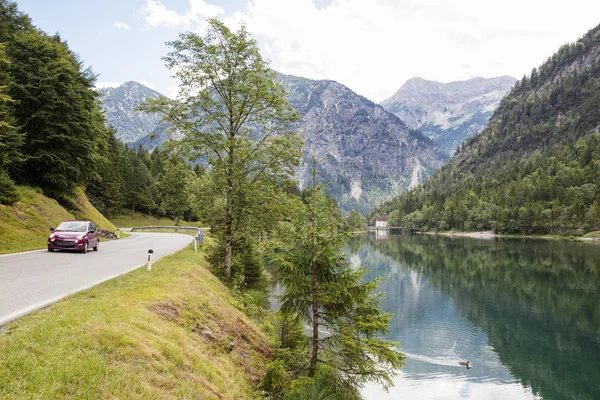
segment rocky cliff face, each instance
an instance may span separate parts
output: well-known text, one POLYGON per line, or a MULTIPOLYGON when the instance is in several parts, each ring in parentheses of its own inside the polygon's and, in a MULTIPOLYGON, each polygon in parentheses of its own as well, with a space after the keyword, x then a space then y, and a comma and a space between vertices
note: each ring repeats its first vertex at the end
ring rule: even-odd
POLYGON ((482 131, 503 97, 509 92, 517 79, 507 76, 487 79, 481 78, 445 83, 430 81, 419 78, 413 78, 408 81, 391 97, 380 103, 385 109, 399 117, 410 129, 417 129, 440 145, 443 150, 450 156, 454 153, 458 145, 462 144, 466 139, 482 131))
POLYGON ((164 96, 159 93, 137 82, 129 81, 116 88, 106 88, 97 90, 101 96, 102 104, 106 117, 108 123, 115 127, 117 138, 131 146, 135 146, 141 143, 146 147, 152 148, 166 140, 166 126, 160 123, 161 117, 156 114, 146 114, 135 109, 147 98, 157 99, 164 96), (150 138, 151 133, 153 138, 150 138))
MULTIPOLYGON (((409 128, 397 117, 378 105, 334 81, 317 81, 286 75, 278 75, 289 93, 289 101, 299 112, 302 118, 297 127, 303 133, 306 143, 302 164, 296 173, 301 185, 310 184, 313 153, 320 162, 318 169, 320 182, 329 182, 328 191, 337 201, 345 212, 355 209, 365 213, 378 204, 391 198, 427 178, 431 172, 443 165, 447 158, 435 143, 420 133, 409 128)), ((141 145, 151 149, 167 140, 166 127, 159 125, 160 117, 156 115, 146 115, 134 109, 147 97, 158 98, 160 94, 135 82, 128 82, 117 88, 100 90, 107 119, 117 130, 117 137, 131 146, 141 145)))
POLYGON ((278 75, 288 91, 290 104, 298 110, 302 118, 298 129, 303 133, 306 143, 302 165, 296 173, 302 185, 310 182, 311 161, 313 153, 321 162, 318 167, 320 180, 330 182, 329 193, 337 200, 344 211, 355 209, 365 212, 381 202, 419 183, 445 162, 446 158, 437 145, 417 131, 410 129, 397 117, 371 101, 353 92, 348 88, 334 81, 324 80, 312 80, 286 75, 278 75))

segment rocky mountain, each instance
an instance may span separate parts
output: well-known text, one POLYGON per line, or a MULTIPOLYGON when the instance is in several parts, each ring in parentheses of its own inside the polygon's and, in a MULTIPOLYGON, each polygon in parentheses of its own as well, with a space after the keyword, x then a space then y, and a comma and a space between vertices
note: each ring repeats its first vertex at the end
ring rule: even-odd
POLYGON ((498 106, 501 100, 510 90, 517 80, 507 75, 491 79, 477 78, 447 83, 443 83, 417 78, 410 79, 391 97, 380 103, 388 111, 399 117, 410 129, 417 129, 437 143, 448 155, 452 155, 461 144, 468 138, 482 131, 488 123, 489 118, 498 106))
POLYGON ((409 193, 405 193, 373 211, 371 217, 381 214, 389 214, 392 223, 419 230, 493 230, 504 233, 559 233, 580 235, 591 230, 600 230, 600 24, 575 42, 563 46, 543 64, 515 84, 489 120, 489 124, 480 134, 467 140, 450 162, 431 176, 425 183, 409 193))
POLYGON ((152 148, 161 143, 167 139, 166 126, 160 123, 161 117, 156 114, 146 114, 135 109, 147 98, 157 99, 164 96, 163 95, 137 82, 130 81, 114 88, 103 88, 98 90, 101 96, 102 106, 104 112, 108 123, 115 127, 117 138, 131 146, 135 146, 141 144, 148 148, 152 148))
POLYGON ((446 158, 437 145, 417 131, 410 129, 397 117, 371 101, 353 92, 342 84, 328 80, 313 80, 280 74, 280 79, 289 93, 290 104, 297 109, 302 118, 299 127, 306 141, 303 162, 296 175, 304 185, 310 181, 311 154, 321 161, 318 175, 321 180, 330 182, 328 189, 344 211, 358 209, 364 213, 377 204, 421 182, 436 169, 442 166, 446 158))
MULTIPOLYGON (((334 81, 322 80, 318 81, 280 74, 279 78, 289 92, 289 101, 299 112, 302 118, 297 127, 303 133, 306 143, 302 165, 297 171, 297 177, 302 185, 309 183, 312 153, 319 159, 319 180, 331 182, 327 189, 345 212, 355 209, 365 213, 376 205, 421 182, 435 170, 443 165, 447 158, 435 143, 420 133, 407 127, 401 120, 378 105, 334 81)), ((117 88, 100 90, 108 122, 115 126, 118 138, 132 146, 140 145, 152 149, 168 138, 165 127, 159 124, 160 118, 155 115, 146 115, 134 109, 147 97, 157 98, 160 94, 135 82, 128 82, 117 88)))

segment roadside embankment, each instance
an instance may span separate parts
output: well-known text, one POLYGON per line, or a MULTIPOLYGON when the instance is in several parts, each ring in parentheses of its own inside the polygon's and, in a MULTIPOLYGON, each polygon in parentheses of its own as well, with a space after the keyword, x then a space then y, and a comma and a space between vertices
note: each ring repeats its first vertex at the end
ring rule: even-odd
POLYGON ((98 399, 173 399, 177 398, 214 399, 251 399, 260 397, 253 389, 262 376, 270 349, 264 336, 235 306, 236 302, 225 287, 208 270, 202 252, 196 253, 189 247, 154 263, 151 273, 142 268, 75 295, 1 328, 0 343, 0 399, 98 399))
POLYGON ((40 191, 30 187, 20 186, 17 189, 21 199, 11 206, 0 205, 0 254, 4 254, 31 250, 44 249, 47 245, 47 240, 50 228, 55 227, 65 219, 84 219, 93 221, 98 227, 116 232, 116 227, 111 223, 90 203, 82 189, 78 188, 72 201, 73 210, 68 210, 63 207, 55 200, 44 196, 40 191))

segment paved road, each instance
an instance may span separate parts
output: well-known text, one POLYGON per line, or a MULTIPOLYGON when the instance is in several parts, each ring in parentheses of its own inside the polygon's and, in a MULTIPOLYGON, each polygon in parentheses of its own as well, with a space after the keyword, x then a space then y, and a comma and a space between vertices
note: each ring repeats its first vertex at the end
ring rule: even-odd
POLYGON ((0 326, 23 315, 52 303, 68 295, 85 289, 132 270, 146 263, 148 249, 154 249, 153 261, 182 248, 192 241, 192 236, 182 234, 162 233, 134 233, 130 238, 114 241, 101 242, 99 252, 91 251, 87 254, 77 253, 37 251, 12 255, 0 256, 0 326))

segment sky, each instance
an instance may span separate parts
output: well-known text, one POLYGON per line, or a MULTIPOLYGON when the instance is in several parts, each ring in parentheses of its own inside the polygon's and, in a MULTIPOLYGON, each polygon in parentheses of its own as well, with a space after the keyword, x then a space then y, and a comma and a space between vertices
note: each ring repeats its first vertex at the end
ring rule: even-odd
POLYGON ((243 22, 256 38, 264 57, 270 60, 271 67, 279 72, 315 79, 330 79, 338 81, 361 95, 378 102, 390 97, 407 80, 415 76, 442 82, 507 75, 519 78, 541 64, 563 44, 573 42, 600 23, 600 1, 585 0, 351 0, 28 0, 17 0, 20 9, 31 16, 35 25, 51 34, 57 32, 98 76, 97 87, 116 86, 132 79, 171 97, 176 96, 178 84, 161 59, 169 50, 165 42, 176 39, 179 32, 190 31, 205 34, 207 17, 218 17, 234 30, 243 22))

